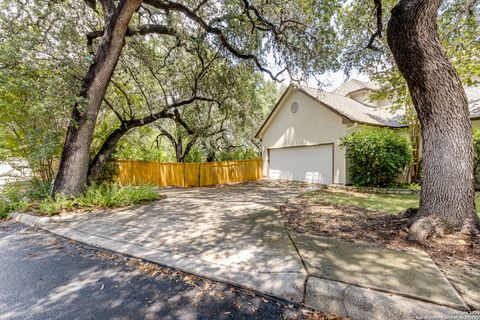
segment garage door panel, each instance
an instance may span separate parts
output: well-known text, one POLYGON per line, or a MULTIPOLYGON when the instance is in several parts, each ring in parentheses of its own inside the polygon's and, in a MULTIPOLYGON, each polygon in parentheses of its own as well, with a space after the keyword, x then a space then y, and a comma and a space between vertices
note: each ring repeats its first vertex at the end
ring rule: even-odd
POLYGON ((332 183, 333 151, 332 145, 324 145, 320 146, 315 146, 297 147, 273 149, 269 150, 270 159, 269 178, 276 179, 308 182, 313 183, 323 183, 328 184, 332 183))

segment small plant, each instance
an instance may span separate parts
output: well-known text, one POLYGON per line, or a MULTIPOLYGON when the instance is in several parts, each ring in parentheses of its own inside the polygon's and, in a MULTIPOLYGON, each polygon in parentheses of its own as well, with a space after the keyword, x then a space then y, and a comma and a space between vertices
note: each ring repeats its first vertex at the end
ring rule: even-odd
POLYGON ((116 184, 93 184, 88 187, 84 193, 75 197, 69 197, 61 195, 57 195, 54 199, 49 197, 50 185, 48 184, 32 182, 24 182, 7 185, 0 196, 0 217, 7 217, 9 213, 16 211, 21 212, 32 211, 40 214, 49 215, 54 215, 64 211, 100 208, 111 208, 129 206, 134 204, 156 200, 160 198, 154 186, 147 185, 143 186, 123 186, 116 184))
POLYGON ((342 139, 341 146, 346 147, 346 155, 349 162, 349 169, 352 183, 357 186, 364 186, 385 187, 393 183, 397 175, 407 166, 411 164, 412 160, 412 148, 409 139, 405 136, 399 134, 391 129, 386 128, 375 130, 362 130, 353 132, 342 139))
POLYGON ((393 183, 388 185, 388 188, 395 189, 405 189, 409 190, 418 191, 421 189, 421 185, 417 183, 393 183))
POLYGON ((96 183, 113 183, 118 175, 119 173, 119 166, 118 162, 114 161, 107 161, 107 162, 103 167, 101 172, 96 180, 96 183))
POLYGON ((9 213, 16 211, 24 211, 28 209, 29 204, 25 199, 25 195, 26 185, 22 183, 11 183, 4 186, 0 195, 0 218, 4 219, 8 217, 9 213))

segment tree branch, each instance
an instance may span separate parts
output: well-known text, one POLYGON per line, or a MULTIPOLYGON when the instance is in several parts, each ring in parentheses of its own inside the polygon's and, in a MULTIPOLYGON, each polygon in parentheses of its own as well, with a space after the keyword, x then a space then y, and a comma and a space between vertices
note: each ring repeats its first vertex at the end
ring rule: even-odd
MULTIPOLYGON (((180 3, 174 2, 167 0, 145 0, 144 3, 160 9, 176 11, 181 13, 191 20, 195 22, 204 30, 208 33, 216 35, 222 45, 225 49, 236 57, 243 60, 251 60, 259 70, 268 74, 273 81, 282 82, 278 77, 286 70, 282 70, 276 74, 274 74, 268 69, 264 67, 256 55, 249 53, 244 53, 242 52, 231 44, 221 29, 217 27, 210 25, 193 10, 180 3)), ((273 33, 275 33, 272 29, 268 29, 273 33)), ((381 0, 374 0, 379 1, 381 0)))
POLYGON ((372 34, 366 47, 367 48, 377 51, 379 51, 379 48, 374 46, 374 42, 377 37, 382 38, 383 27, 382 14, 382 5, 381 0, 373 0, 374 2, 375 7, 374 7, 376 19, 376 31, 372 34))
MULTIPOLYGON (((125 36, 128 37, 139 35, 156 34, 169 35, 173 36, 177 34, 176 30, 170 27, 165 25, 151 24, 144 24, 134 29, 128 28, 125 36)), ((90 54, 94 54, 93 47, 93 41, 98 38, 103 36, 104 30, 96 30, 91 32, 86 35, 87 41, 87 47, 90 54)))

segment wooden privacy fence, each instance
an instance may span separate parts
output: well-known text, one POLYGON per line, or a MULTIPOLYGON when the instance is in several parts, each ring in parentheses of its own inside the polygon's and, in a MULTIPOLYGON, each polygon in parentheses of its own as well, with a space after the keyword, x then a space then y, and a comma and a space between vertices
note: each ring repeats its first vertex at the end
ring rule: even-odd
POLYGON ((136 185, 147 184, 152 184, 160 186, 195 187, 222 184, 234 183, 246 181, 259 180, 262 176, 262 159, 256 159, 254 160, 242 160, 204 163, 168 163, 144 161, 122 160, 118 161, 119 165, 119 170, 118 181, 122 184, 132 184, 136 185))

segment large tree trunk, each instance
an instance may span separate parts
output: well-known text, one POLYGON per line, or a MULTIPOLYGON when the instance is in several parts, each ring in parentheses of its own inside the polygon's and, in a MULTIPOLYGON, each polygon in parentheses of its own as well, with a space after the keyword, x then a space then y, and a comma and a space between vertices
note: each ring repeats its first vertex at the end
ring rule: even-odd
POLYGON ((178 137, 176 142, 174 145, 176 158, 176 162, 184 162, 183 155, 183 141, 182 137, 178 137))
POLYGON ((448 226, 456 230, 475 234, 478 223, 478 219, 475 209, 475 195, 474 188, 472 132, 467 99, 459 77, 440 42, 437 30, 437 12, 443 0, 401 0, 393 10, 387 29, 388 43, 397 64, 407 83, 421 124, 423 143, 423 171, 419 215, 409 231, 410 240, 423 241, 435 231, 440 231, 440 226, 448 226))
POLYGON ((68 129, 63 149, 59 169, 55 181, 52 194, 60 193, 70 195, 83 192, 85 188, 89 163, 90 149, 98 113, 108 85, 123 47, 125 36, 130 19, 143 1, 137 0, 121 0, 105 27, 105 31, 95 57, 95 61, 90 67, 83 81, 83 86, 79 96, 85 100, 74 104, 71 123, 68 129))

